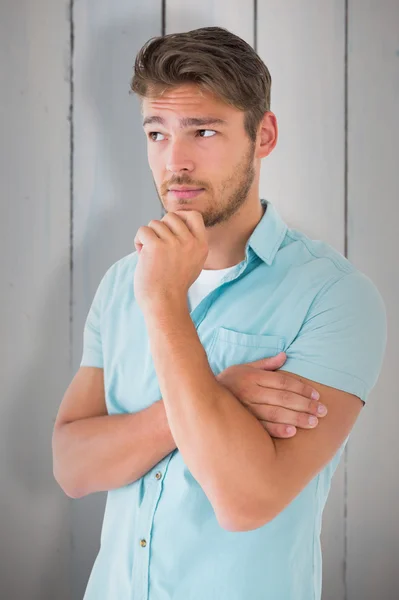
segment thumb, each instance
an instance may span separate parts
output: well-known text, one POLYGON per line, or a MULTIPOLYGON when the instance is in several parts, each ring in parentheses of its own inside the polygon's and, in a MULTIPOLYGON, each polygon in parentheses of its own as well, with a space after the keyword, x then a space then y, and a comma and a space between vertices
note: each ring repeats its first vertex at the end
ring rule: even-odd
POLYGON ((248 364, 256 368, 259 368, 267 370, 273 370, 277 369, 283 365, 287 357, 285 352, 281 352, 274 356, 260 359, 246 364, 248 364))

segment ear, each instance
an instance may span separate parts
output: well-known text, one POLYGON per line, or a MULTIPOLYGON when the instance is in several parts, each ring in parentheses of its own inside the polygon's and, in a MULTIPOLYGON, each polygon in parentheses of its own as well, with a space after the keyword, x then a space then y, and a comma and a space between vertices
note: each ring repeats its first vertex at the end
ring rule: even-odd
POLYGON ((257 141, 257 146, 255 154, 256 158, 262 158, 269 155, 277 144, 278 134, 277 118, 272 111, 266 111, 259 125, 257 141))

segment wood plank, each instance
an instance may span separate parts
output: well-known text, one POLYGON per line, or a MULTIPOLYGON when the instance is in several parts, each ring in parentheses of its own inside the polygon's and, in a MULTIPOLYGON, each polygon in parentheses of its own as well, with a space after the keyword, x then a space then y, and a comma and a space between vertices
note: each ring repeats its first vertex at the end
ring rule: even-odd
POLYGON ((51 435, 60 401, 70 378, 69 329, 70 292, 69 251, 70 238, 69 215, 69 71, 68 67, 69 43, 68 1, 39 0, 35 2, 3 0, 0 5, 1 107, 0 186, 1 190, 0 253, 2 279, 0 325, 1 347, 0 378, 2 382, 0 436, 1 517, 0 522, 0 597, 39 600, 46 598, 70 599, 69 553, 70 501, 60 489, 52 474, 51 435))
MULTIPOLYGON (((160 204, 155 191, 147 161, 146 140, 142 127, 138 99, 129 90, 135 57, 141 46, 151 37, 161 34, 161 0, 150 2, 142 0, 95 0, 81 0, 75 4, 74 17, 75 40, 74 81, 74 211, 73 217, 74 237, 73 290, 74 305, 73 318, 73 363, 75 371, 79 366, 82 352, 84 322, 96 289, 107 268, 117 260, 135 250, 133 240, 138 228, 160 213, 160 204)), ((82 598, 98 549, 106 499, 106 492, 72 501, 72 526, 74 598, 82 598)))
POLYGON ((194 7, 183 0, 167 0, 166 5, 166 33, 175 33, 205 27, 217 26, 226 28, 242 38, 253 46, 254 42, 254 4, 253 0, 219 0, 216 2, 213 0, 203 0, 194 7))
MULTIPOLYGON (((273 202, 288 225, 303 232, 312 238, 326 241, 343 254, 345 234, 344 197, 344 143, 345 139, 344 120, 344 91, 345 15, 343 2, 325 1, 322 6, 314 0, 279 2, 275 0, 266 0, 258 4, 257 47, 259 54, 269 69, 272 78, 271 107, 277 118, 279 130, 278 142, 273 152, 263 160, 260 181, 261 195, 273 202)), ((323 515, 321 539, 323 560, 323 600, 344 599, 343 568, 345 535, 344 508, 344 482, 345 470, 344 455, 333 477, 330 492, 323 515)))
POLYGON ((397 141, 399 137, 398 109, 399 105, 399 3, 395 0, 376 2, 353 0, 349 3, 349 53, 348 57, 349 89, 348 189, 349 195, 349 259, 368 275, 377 286, 385 301, 388 315, 388 345, 382 373, 351 440, 348 461, 348 564, 347 572, 348 600, 374 600, 380 598, 391 600, 398 598, 397 577, 399 550, 399 507, 397 499, 399 494, 397 436, 398 395, 396 378, 397 364, 396 339, 399 335, 398 297, 399 293, 398 245, 397 241, 399 184, 397 141))

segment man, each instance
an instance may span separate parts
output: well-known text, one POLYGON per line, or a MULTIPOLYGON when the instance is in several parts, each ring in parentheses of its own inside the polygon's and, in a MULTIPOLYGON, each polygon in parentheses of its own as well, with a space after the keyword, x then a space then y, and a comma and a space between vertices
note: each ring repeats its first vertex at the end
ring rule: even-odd
POLYGON ((111 265, 101 281, 86 320, 82 363, 62 402, 53 433, 54 474, 66 493, 76 498, 99 490, 108 490, 100 548, 86 589, 85 600, 267 600, 302 600, 321 599, 321 519, 333 473, 361 409, 379 376, 386 344, 386 315, 382 298, 372 282, 332 247, 287 227, 271 202, 259 198, 260 160, 270 154, 277 142, 277 121, 270 109, 270 73, 250 45, 223 28, 212 27, 151 39, 138 54, 131 88, 140 96, 150 169, 165 216, 139 228, 134 239, 136 251, 111 265), (317 414, 318 396, 328 411, 315 427, 306 420, 317 414), (294 424, 299 428, 287 437, 282 424, 294 424))

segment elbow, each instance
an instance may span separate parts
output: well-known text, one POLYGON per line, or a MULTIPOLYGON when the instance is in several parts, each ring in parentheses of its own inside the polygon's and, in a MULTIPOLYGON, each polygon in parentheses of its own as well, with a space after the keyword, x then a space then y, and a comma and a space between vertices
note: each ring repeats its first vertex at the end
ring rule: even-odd
POLYGON ((63 488, 62 488, 66 495, 71 498, 74 499, 78 499, 84 497, 86 494, 79 492, 81 491, 73 490, 67 490, 63 488))
POLYGON ((274 519, 277 513, 273 512, 270 508, 270 504, 264 501, 264 499, 255 506, 251 506, 248 504, 241 510, 233 510, 216 513, 218 522, 221 527, 227 531, 236 532, 242 532, 254 530, 264 526, 274 519))
POLYGON ((238 491, 236 486, 233 493, 232 488, 222 490, 218 489, 218 495, 212 497, 212 502, 215 514, 220 527, 227 531, 236 532, 241 532, 254 530, 264 526, 274 519, 279 511, 276 512, 276 495, 269 482, 267 486, 261 485, 258 480, 256 486, 247 485, 243 491, 238 491))
POLYGON ((250 514, 246 514, 246 515, 234 518, 228 518, 230 519, 222 518, 218 518, 219 525, 226 531, 235 532, 245 532, 257 529, 263 526, 270 521, 267 519, 257 519, 253 518, 250 514))
POLYGON ((69 497, 75 499, 81 498, 87 495, 77 488, 77 487, 65 482, 56 472, 53 468, 53 475, 55 480, 64 493, 69 497))

